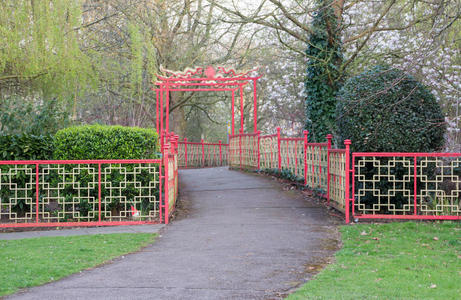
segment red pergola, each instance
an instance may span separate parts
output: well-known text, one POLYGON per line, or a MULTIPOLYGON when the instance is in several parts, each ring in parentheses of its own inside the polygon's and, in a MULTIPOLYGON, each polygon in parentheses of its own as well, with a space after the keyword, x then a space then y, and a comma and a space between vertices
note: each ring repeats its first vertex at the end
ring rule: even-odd
POLYGON ((164 70, 167 76, 157 75, 158 81, 153 84, 157 87, 152 89, 156 91, 156 109, 157 113, 156 126, 158 133, 169 132, 169 112, 170 92, 179 91, 230 91, 232 100, 231 105, 231 118, 232 134, 235 134, 234 130, 235 124, 235 113, 234 109, 235 99, 235 92, 238 91, 240 96, 240 133, 243 133, 243 127, 244 123, 243 116, 243 87, 248 84, 252 83, 253 90, 254 112, 253 116, 254 120, 254 132, 257 132, 257 81, 262 76, 249 76, 257 69, 244 72, 237 72, 232 69, 227 70, 223 67, 219 67, 215 70, 211 65, 206 68, 187 69, 182 72, 175 72, 164 70), (166 116, 163 115, 165 110, 166 116))

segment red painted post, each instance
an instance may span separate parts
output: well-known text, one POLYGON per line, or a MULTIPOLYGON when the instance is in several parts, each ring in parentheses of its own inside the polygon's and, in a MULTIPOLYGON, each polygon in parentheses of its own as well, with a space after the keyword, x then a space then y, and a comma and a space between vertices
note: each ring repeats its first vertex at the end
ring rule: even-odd
POLYGON ((39 164, 35 164, 36 170, 36 188, 35 186, 36 192, 36 223, 40 222, 39 221, 39 164))
POLYGON ((280 172, 281 170, 281 149, 280 132, 280 127, 277 127, 277 136, 278 152, 278 168, 280 172))
POLYGON ((165 224, 169 224, 169 154, 170 146, 169 144, 165 144, 163 148, 164 166, 165 173, 164 176, 164 180, 165 184, 164 189, 164 198, 165 218, 165 224))
MULTIPOLYGON (((162 198, 163 200, 162 193, 163 184, 162 180, 164 179, 164 176, 162 172, 163 167, 162 166, 164 159, 161 159, 159 165, 159 222, 162 222, 162 210, 164 206, 162 203, 162 198)), ((163 157, 164 155, 164 153, 163 146, 161 150, 163 157)))
POLYGON ((98 163, 98 221, 101 222, 101 163, 98 163))
POLYGON ((417 215, 417 173, 417 156, 414 156, 414 215, 417 215))
MULTIPOLYGON (((163 85, 161 86, 160 95, 160 134, 163 135, 163 129, 164 131, 163 122, 163 85)), ((163 147, 163 143, 161 146, 163 147)))
POLYGON ((241 117, 240 132, 243 133, 244 131, 244 126, 243 128, 244 122, 244 118, 243 101, 243 87, 244 86, 240 85, 240 115, 241 113, 240 119, 241 117))
POLYGON ((240 168, 242 171, 242 136, 243 132, 241 131, 239 135, 239 154, 240 168))
POLYGON ((254 131, 256 134, 257 130, 257 93, 256 89, 257 89, 256 79, 253 79, 253 89, 254 107, 254 131))
POLYGON ((345 212, 345 218, 346 224, 350 223, 350 218, 349 214, 350 204, 349 194, 350 184, 350 148, 351 140, 345 140, 344 143, 346 147, 345 160, 345 212))
POLYGON ((258 131, 257 132, 257 169, 260 170, 260 133, 262 132, 258 131))
POLYGON ((156 89, 156 128, 158 136, 160 132, 159 129, 159 91, 160 90, 156 89))
POLYGON ((222 141, 220 140, 218 141, 219 145, 219 150, 220 162, 220 166, 224 165, 223 164, 222 159, 222 141))
POLYGON ((287 151, 286 157, 287 169, 290 169, 289 151, 289 142, 290 141, 286 140, 286 153, 287 151))
POLYGON ((166 89, 166 113, 165 111, 166 115, 166 131, 169 132, 169 99, 170 101, 169 96, 169 87, 167 84, 166 89))
POLYGON ((231 130, 233 136, 235 134, 234 130, 235 124, 235 92, 236 91, 232 90, 232 94, 231 111, 231 115, 232 121, 231 119, 232 132, 231 130))
POLYGON ((308 133, 310 133, 306 130, 303 131, 304 137, 304 185, 307 186, 307 151, 308 137, 308 133))
POLYGON ((184 138, 185 155, 185 168, 187 168, 187 138, 184 138))
POLYGON ((298 164, 297 152, 298 144, 297 146, 298 142, 297 140, 293 141, 295 142, 295 174, 297 174, 298 164))
POLYGON ((331 179, 330 168, 330 152, 331 148, 332 136, 333 135, 329 134, 326 137, 328 142, 327 155, 327 204, 330 205, 330 183, 331 179))
POLYGON ((202 155, 202 167, 206 166, 205 165, 205 161, 204 146, 204 141, 205 140, 201 139, 202 155))

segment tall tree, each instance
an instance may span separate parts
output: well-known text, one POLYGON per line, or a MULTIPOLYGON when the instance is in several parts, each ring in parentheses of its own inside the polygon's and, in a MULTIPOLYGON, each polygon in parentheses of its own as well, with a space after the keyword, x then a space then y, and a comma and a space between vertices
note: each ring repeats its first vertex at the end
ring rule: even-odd
POLYGON ((311 33, 307 45, 306 55, 308 59, 306 73, 305 85, 306 101, 306 123, 305 127, 309 132, 309 138, 315 142, 320 142, 324 140, 326 135, 333 132, 335 127, 336 95, 340 87, 341 75, 340 69, 343 61, 340 36, 340 28, 337 23, 340 18, 336 15, 332 5, 333 0, 319 0, 317 10, 314 14, 311 24, 311 33))

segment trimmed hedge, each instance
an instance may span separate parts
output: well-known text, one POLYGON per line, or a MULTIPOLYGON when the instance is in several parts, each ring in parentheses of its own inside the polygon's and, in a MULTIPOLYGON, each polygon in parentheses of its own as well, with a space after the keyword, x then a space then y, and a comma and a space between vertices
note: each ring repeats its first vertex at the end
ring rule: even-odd
POLYGON ((0 135, 0 160, 44 160, 52 158, 53 140, 52 136, 48 135, 19 134, 18 134, 12 135, 0 135))
POLYGON ((365 152, 430 152, 439 150, 444 144, 445 123, 442 111, 435 98, 427 88, 412 77, 397 69, 384 66, 377 66, 354 77, 349 78, 338 94, 337 115, 337 124, 340 146, 344 139, 352 139, 351 150, 365 152))
POLYGON ((103 125, 87 125, 83 126, 76 126, 63 129, 57 132, 54 138, 54 159, 64 160, 83 159, 148 159, 157 157, 160 150, 157 134, 155 130, 135 127, 111 126, 103 125))
MULTIPOLYGON (((343 145, 342 141, 347 138, 352 140, 351 150, 355 152, 431 152, 439 150, 443 146, 445 129, 444 116, 435 98, 427 88, 412 77, 397 69, 384 66, 377 66, 354 77, 349 78, 338 94, 337 117, 337 125, 339 136, 338 144, 343 145)), ((404 190, 414 185, 411 177, 408 183, 405 179, 408 174, 408 167, 399 162, 390 162, 393 158, 380 157, 379 161, 384 166, 389 164, 394 166, 389 173, 393 180, 383 177, 374 187, 384 194, 389 194, 391 189, 395 191, 404 190)), ((362 177, 368 180, 372 179, 380 172, 380 168, 376 167, 374 162, 368 162, 361 170, 362 177)), ((408 198, 405 193, 393 192, 392 203, 396 209, 403 209, 408 202, 408 198)), ((370 209, 376 202, 376 196, 370 192, 362 196, 361 201, 364 206, 370 209)), ((435 180, 437 169, 435 164, 428 163, 426 171, 427 180, 435 180)), ((367 185, 366 181, 355 183, 356 193, 367 185)), ((390 213, 383 206, 381 213, 390 213)))

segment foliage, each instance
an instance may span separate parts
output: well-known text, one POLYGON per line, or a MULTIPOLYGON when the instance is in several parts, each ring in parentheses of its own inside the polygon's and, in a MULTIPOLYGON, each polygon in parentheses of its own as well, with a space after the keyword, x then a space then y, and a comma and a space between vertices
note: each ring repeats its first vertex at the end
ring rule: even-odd
POLYGON ((81 0, 37 0, 33 1, 21 0, 3 0, 0 10, 0 90, 14 95, 18 91, 34 95, 38 94, 47 97, 56 97, 67 100, 74 98, 81 92, 91 85, 92 78, 96 75, 92 69, 88 58, 80 48, 79 26, 82 18, 81 7, 81 0))
POLYGON ((48 100, 42 100, 35 104, 30 100, 19 96, 2 99, 4 100, 0 104, 0 131, 5 134, 18 134, 25 133, 35 135, 48 135, 56 133, 57 130, 64 127, 70 123, 68 116, 56 99, 48 100))
MULTIPOLYGON (((23 134, 7 135, 0 135, 0 160, 39 160, 50 159, 52 155, 52 146, 53 140, 50 135, 36 135, 24 133, 23 134)), ((13 165, 2 165, 0 168, 0 174, 1 172, 0 181, 4 181, 12 183, 19 187, 26 187, 30 179, 30 174, 26 174, 23 170, 11 170, 13 165), (10 176, 6 176, 6 174, 10 174, 10 176)), ((15 203, 12 207, 12 211, 24 217, 25 212, 30 210, 30 206, 27 202, 26 197, 22 197, 21 199, 16 199, 15 203)), ((17 191, 3 187, 0 191, 0 198, 7 199, 13 197, 18 198, 17 191)))
POLYGON ((416 223, 412 222, 400 223, 396 222, 388 224, 365 224, 341 227, 343 248, 335 254, 335 262, 313 278, 287 299, 432 299, 458 299, 461 292, 461 287, 459 283, 459 271, 461 250, 460 227, 459 223, 416 223))
POLYGON ((313 16, 311 27, 312 33, 309 37, 308 46, 306 51, 306 55, 308 59, 305 82, 306 106, 306 124, 305 128, 309 131, 309 140, 316 142, 324 141, 326 135, 332 132, 335 126, 335 122, 336 94, 340 86, 340 66, 342 62, 340 35, 337 19, 331 4, 332 0, 322 0, 318 2, 318 8, 313 16))
POLYGON ((94 267, 122 255, 139 250, 154 241, 156 234, 141 233, 131 234, 112 234, 60 237, 48 237, 14 240, 0 240, 0 282, 0 297, 17 292, 19 289, 32 287, 60 279, 64 277, 82 270, 94 267))
POLYGON ((427 88, 410 76, 397 69, 383 66, 377 66, 363 73, 348 79, 338 94, 337 117, 337 124, 339 139, 338 143, 345 139, 352 139, 352 151, 369 152, 430 152, 439 150, 443 143, 445 128, 444 117, 434 97, 427 88))
POLYGON ((53 140, 51 136, 47 135, 18 134, 17 134, 15 135, 0 135, 0 160, 37 160, 50 159, 52 155, 52 149, 53 140))
MULTIPOLYGON (((146 159, 157 158, 160 151, 157 133, 152 129, 132 127, 97 125, 86 125, 66 128, 57 132, 54 139, 54 148, 53 155, 55 159, 65 160, 84 159, 146 159)), ((114 169, 110 173, 105 175, 105 180, 110 181, 112 187, 125 186, 126 175, 134 172, 135 164, 122 165, 124 170, 117 170, 117 164, 113 164, 114 169)), ((91 212, 91 206, 85 198, 80 198, 76 190, 71 186, 67 186, 63 191, 69 203, 73 197, 79 198, 80 202, 76 206, 81 216, 88 216, 91 212)), ((136 177, 141 186, 149 186, 149 183, 154 181, 153 175, 146 170, 142 170, 136 177)), ((113 198, 107 207, 117 216, 119 211, 125 209, 119 198, 113 198)), ((81 170, 77 178, 82 186, 87 186, 93 179, 92 175, 86 170, 81 170)), ((134 199, 139 193, 139 189, 130 185, 123 189, 123 196, 127 199, 134 199)), ((146 211, 152 210, 153 205, 146 197, 141 204, 141 210, 146 211)), ((47 180, 53 183, 62 180, 62 175, 52 172, 47 180)), ((103 198, 110 195, 110 191, 103 187, 100 194, 103 198)), ((69 172, 75 165, 67 165, 63 167, 69 172)), ((96 188, 91 194, 96 198, 98 197, 96 188)), ((95 221, 98 216, 94 215, 95 221)))
POLYGON ((157 153, 160 152, 157 133, 152 129, 132 127, 97 125, 87 125, 83 126, 76 126, 63 129, 57 132, 54 139, 54 150, 53 155, 55 159, 145 159, 157 157, 157 153))

